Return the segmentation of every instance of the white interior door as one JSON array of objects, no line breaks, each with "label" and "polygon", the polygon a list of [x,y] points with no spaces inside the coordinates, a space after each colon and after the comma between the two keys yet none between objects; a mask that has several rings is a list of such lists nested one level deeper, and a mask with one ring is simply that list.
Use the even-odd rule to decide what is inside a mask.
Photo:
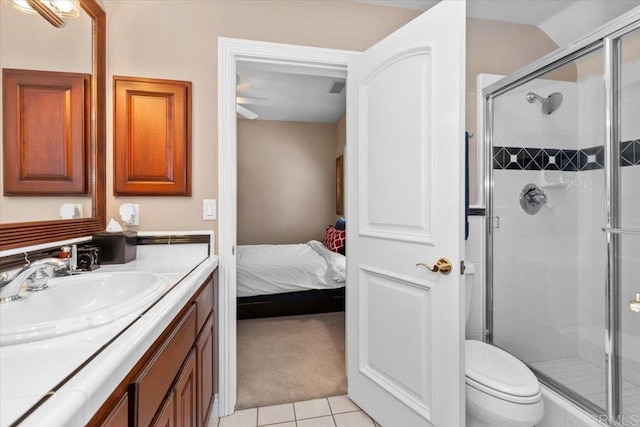
[{"label": "white interior door", "polygon": [[[465,1],[445,0],[350,62],[348,73],[347,112],[348,141],[347,148],[347,243],[348,277],[347,284],[348,396],[385,427],[442,426],[464,426],[464,301],[464,293],[460,262],[463,258],[463,192],[465,44]],[[432,266],[442,257],[449,259],[453,269],[449,274],[435,273],[415,264],[422,263]]]}]

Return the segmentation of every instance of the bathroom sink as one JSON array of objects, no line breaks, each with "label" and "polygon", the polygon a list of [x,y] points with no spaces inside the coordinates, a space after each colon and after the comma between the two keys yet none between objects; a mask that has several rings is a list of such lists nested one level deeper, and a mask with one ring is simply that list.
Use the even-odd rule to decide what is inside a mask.
[{"label": "bathroom sink", "polygon": [[168,282],[158,275],[141,272],[99,272],[49,279],[49,289],[38,292],[22,292],[23,299],[0,305],[0,346],[4,346],[50,338],[104,325],[138,310],[152,302],[167,289]]}]

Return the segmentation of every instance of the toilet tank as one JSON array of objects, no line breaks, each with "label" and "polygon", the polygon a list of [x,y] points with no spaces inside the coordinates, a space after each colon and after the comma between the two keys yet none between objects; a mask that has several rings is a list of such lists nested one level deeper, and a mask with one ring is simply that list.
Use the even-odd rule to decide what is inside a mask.
[{"label": "toilet tank", "polygon": [[471,302],[471,298],[474,281],[475,275],[475,265],[471,263],[465,263],[465,271],[464,275],[465,283],[465,326],[467,322],[468,322]]}]

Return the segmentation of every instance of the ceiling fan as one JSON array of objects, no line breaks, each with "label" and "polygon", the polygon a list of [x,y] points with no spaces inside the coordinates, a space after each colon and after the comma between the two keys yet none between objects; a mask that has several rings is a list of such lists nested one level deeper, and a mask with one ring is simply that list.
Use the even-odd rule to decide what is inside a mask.
[{"label": "ceiling fan", "polygon": [[237,96],[236,101],[236,112],[240,115],[250,120],[256,119],[260,116],[243,105],[271,105],[271,101],[267,98],[247,97]]}]

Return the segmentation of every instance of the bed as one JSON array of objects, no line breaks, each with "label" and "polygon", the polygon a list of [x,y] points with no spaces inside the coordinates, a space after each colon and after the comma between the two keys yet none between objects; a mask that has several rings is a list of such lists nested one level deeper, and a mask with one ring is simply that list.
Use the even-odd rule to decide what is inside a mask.
[{"label": "bed", "polygon": [[346,275],[346,259],[344,255],[331,251],[321,242],[313,240],[306,243],[278,245],[246,245],[237,247],[237,277],[238,319],[256,318],[340,311],[344,310],[344,294]]}]

